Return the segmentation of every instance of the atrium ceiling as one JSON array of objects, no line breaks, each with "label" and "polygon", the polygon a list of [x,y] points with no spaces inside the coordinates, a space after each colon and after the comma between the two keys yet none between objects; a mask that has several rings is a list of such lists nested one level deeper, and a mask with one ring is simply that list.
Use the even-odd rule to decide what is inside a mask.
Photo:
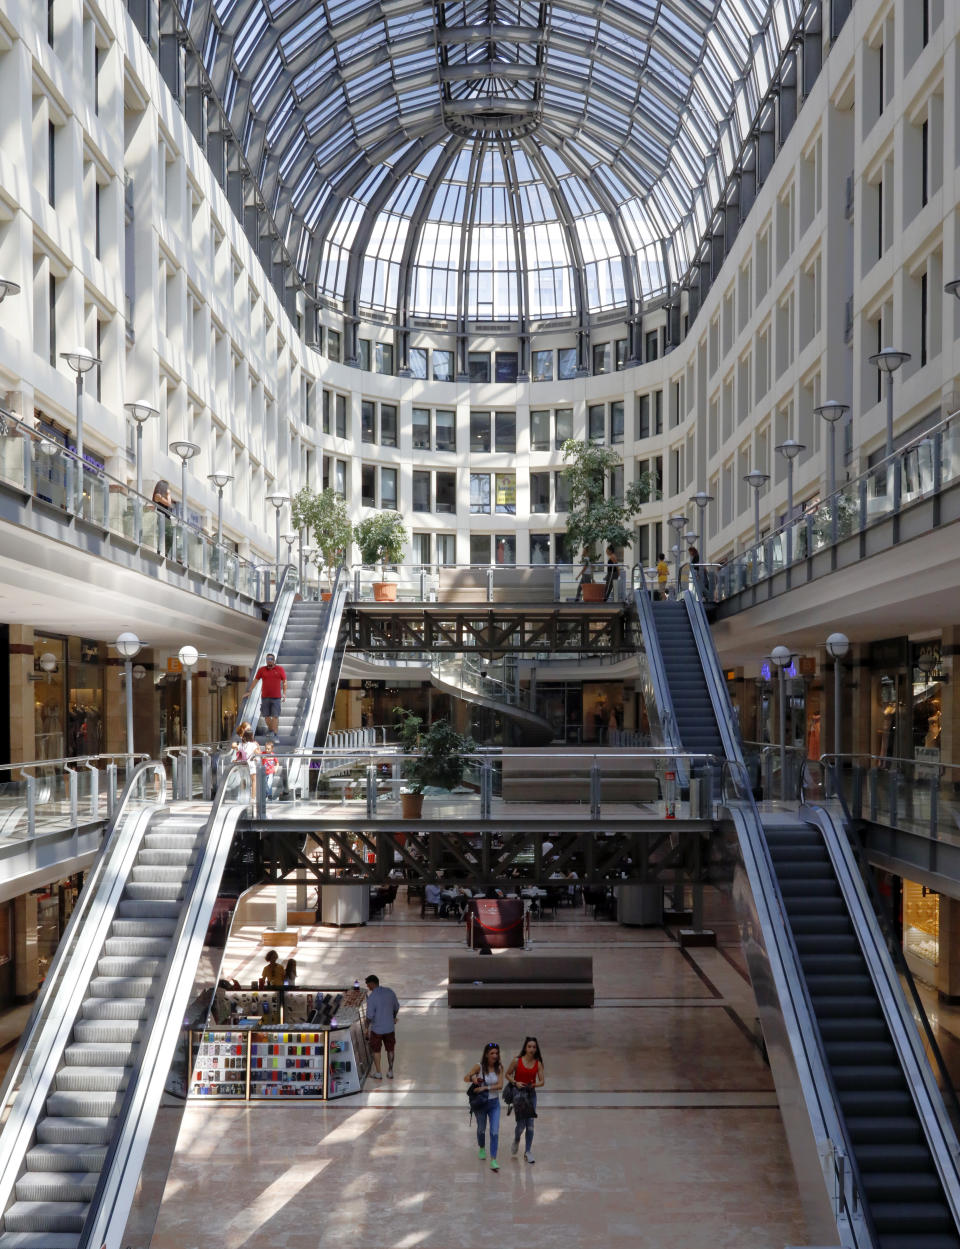
[{"label": "atrium ceiling", "polygon": [[680,283],[728,183],[785,50],[793,39],[804,0],[446,0],[178,0],[181,15],[230,126],[306,286],[351,311],[372,311],[407,325],[413,318],[528,324],[626,309],[628,316]]}]

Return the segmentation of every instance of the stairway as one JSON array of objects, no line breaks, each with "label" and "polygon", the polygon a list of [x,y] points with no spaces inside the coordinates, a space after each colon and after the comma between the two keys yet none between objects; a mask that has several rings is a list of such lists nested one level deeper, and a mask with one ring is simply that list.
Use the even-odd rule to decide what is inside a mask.
[{"label": "stairway", "polygon": [[171,939],[176,928],[206,817],[163,813],[152,819],[118,904],[109,934],[82,1002],[61,1065],[53,1077],[43,1113],[37,1122],[36,1137],[15,1186],[15,1199],[3,1215],[0,1249],[76,1249],[110,1143],[119,1125],[118,1116],[130,1075],[152,1022],[152,1012]]},{"label": "stairway", "polygon": [[767,820],[764,829],[837,1094],[876,1229],[880,1249],[960,1249],[960,1243],[923,1128],[905,1077],[820,830],[796,821],[773,825]]},{"label": "stairway", "polygon": [[659,644],[681,744],[686,751],[695,754],[709,754],[722,758],[726,754],[717,724],[703,670],[703,666],[685,604],[681,602],[660,601],[652,604]]},{"label": "stairway", "polygon": [[287,688],[279,719],[279,731],[275,744],[278,753],[284,753],[302,748],[309,749],[315,744],[300,742],[300,734],[306,721],[319,650],[330,609],[330,603],[301,601],[293,603],[277,656],[277,662],[286,672]]}]

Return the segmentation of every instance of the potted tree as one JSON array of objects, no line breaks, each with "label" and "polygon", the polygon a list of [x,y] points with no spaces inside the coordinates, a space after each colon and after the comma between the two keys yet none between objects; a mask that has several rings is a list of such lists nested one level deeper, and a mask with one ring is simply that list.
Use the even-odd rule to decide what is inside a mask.
[{"label": "potted tree", "polygon": [[404,754],[418,756],[411,760],[406,770],[408,790],[401,793],[402,818],[419,818],[422,814],[424,788],[431,787],[452,790],[461,784],[467,768],[466,756],[477,749],[474,739],[457,732],[448,720],[437,720],[424,730],[423,718],[402,707],[396,707],[394,711],[400,744]]},{"label": "potted tree", "polygon": [[[622,458],[614,449],[588,441],[569,439],[563,445],[562,451],[567,467],[562,471],[568,487],[569,501],[567,535],[571,551],[587,550],[592,563],[608,544],[619,550],[632,544],[634,523],[644,504],[659,497],[655,475],[644,471],[626,490],[622,498],[607,494],[607,481],[613,470],[623,464]],[[583,601],[603,601],[606,587],[600,582],[582,584]]]},{"label": "potted tree", "polygon": [[320,596],[327,600],[331,597],[335,569],[342,564],[353,540],[353,527],[349,519],[346,503],[338,493],[330,488],[315,492],[305,486],[294,496],[291,509],[293,525],[299,529],[306,528],[308,543],[311,533],[316,552],[313,558],[318,567],[325,569],[329,589]]},{"label": "potted tree", "polygon": [[396,582],[386,582],[386,564],[400,564],[407,541],[407,533],[398,513],[391,511],[379,511],[361,520],[354,530],[354,538],[360,549],[362,564],[372,566],[381,564],[383,580],[373,583],[374,600],[379,601],[395,601],[397,592]]}]

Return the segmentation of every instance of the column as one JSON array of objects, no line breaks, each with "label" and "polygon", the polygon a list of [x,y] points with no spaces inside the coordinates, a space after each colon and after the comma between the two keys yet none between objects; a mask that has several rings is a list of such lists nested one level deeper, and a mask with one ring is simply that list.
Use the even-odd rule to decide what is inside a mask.
[{"label": "column", "polygon": [[20,1002],[29,1002],[36,996],[39,980],[37,917],[38,913],[38,900],[35,894],[26,894],[14,899],[14,990],[16,999]]},{"label": "column", "polygon": [[36,758],[35,737],[35,684],[32,680],[34,669],[34,632],[32,627],[9,625],[9,725],[11,762],[30,762]]}]

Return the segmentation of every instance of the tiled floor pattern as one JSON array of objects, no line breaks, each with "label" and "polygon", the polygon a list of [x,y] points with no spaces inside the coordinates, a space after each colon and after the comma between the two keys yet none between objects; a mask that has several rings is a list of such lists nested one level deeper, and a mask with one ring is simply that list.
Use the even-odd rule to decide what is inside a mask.
[{"label": "tiled floor pattern", "polygon": [[[151,1238],[152,1248],[293,1249],[471,1249],[595,1245],[610,1249],[775,1249],[805,1243],[798,1199],[770,1074],[751,1038],[756,1008],[733,951],[699,950],[686,955],[663,929],[625,929],[565,908],[533,931],[539,952],[593,953],[597,994],[595,1010],[448,1010],[444,994],[447,957],[463,949],[457,925],[420,917],[401,897],[391,916],[359,930],[303,929],[296,955],[301,983],[345,984],[374,970],[401,997],[396,1080],[327,1106],[189,1104]],[[515,1053],[526,1033],[540,1037],[548,1082],[541,1099],[533,1166],[509,1158],[510,1119],[505,1121],[499,1174],[478,1161],[461,1079],[488,1039]],[[141,1201],[122,1243],[147,1245],[163,1177],[148,1157]],[[242,930],[229,945],[223,971],[245,982],[258,973],[265,953],[255,930]],[[176,1112],[161,1111],[155,1142],[176,1130]]]}]

